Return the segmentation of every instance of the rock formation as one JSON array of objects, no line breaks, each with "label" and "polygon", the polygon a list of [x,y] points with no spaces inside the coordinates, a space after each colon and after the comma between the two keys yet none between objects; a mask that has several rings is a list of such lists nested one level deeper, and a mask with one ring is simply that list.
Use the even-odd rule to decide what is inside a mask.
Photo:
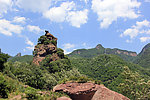
[{"label": "rock formation", "polygon": [[56,54],[57,50],[57,38],[55,37],[47,31],[46,32],[45,30],[46,34],[42,36],[38,39],[38,43],[35,47],[33,53],[34,56],[33,61],[34,64],[39,65],[39,64],[47,55],[51,55],[50,59],[49,57],[50,61],[55,61],[59,59],[59,56]]},{"label": "rock formation", "polygon": [[21,53],[19,53],[14,57],[20,57],[21,55]]},{"label": "rock formation", "polygon": [[130,100],[130,99],[124,96],[123,95],[116,92],[110,90],[104,86],[101,85],[100,87],[96,92],[92,98],[92,100]]},{"label": "rock formation", "polygon": [[65,84],[61,84],[54,87],[53,90],[55,92],[63,92],[67,94],[71,97],[72,100],[129,100],[128,98],[120,94],[110,90],[104,86],[103,85],[99,85],[92,83],[67,83]]},{"label": "rock formation", "polygon": [[63,96],[64,97],[57,98],[57,100],[72,100],[70,98]]}]

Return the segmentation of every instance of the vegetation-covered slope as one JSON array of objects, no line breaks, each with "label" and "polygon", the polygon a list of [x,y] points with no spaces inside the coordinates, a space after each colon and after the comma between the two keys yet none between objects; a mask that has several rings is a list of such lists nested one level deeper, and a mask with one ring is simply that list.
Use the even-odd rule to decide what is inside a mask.
[{"label": "vegetation-covered slope", "polygon": [[26,55],[18,57],[16,56],[17,57],[13,57],[9,59],[7,60],[13,62],[19,61],[20,62],[24,62],[31,63],[33,59],[33,56],[31,55]]},{"label": "vegetation-covered slope", "polygon": [[69,54],[67,55],[70,57],[80,57],[89,58],[97,56],[101,54],[112,54],[120,56],[121,58],[127,61],[133,61],[136,56],[137,56],[136,52],[129,51],[125,50],[121,50],[116,48],[115,49],[105,48],[100,44],[98,44],[95,48],[87,49],[80,49],[76,50]]},{"label": "vegetation-covered slope", "polygon": [[150,43],[145,46],[137,57],[135,61],[133,62],[138,64],[145,68],[150,68]]},{"label": "vegetation-covered slope", "polygon": [[[121,86],[121,84],[125,84],[126,82],[126,78],[130,79],[131,78],[130,82],[131,81],[136,83],[136,81],[140,81],[141,79],[145,80],[142,82],[148,82],[149,79],[150,81],[150,70],[142,68],[141,66],[127,62],[123,60],[119,57],[115,55],[102,54],[102,55],[92,58],[82,58],[70,57],[72,65],[79,69],[79,71],[83,74],[87,75],[87,76],[96,80],[97,79],[102,81],[104,85],[114,91],[119,92],[134,100],[135,100],[133,95],[129,95],[130,93],[128,92],[129,94],[126,94],[125,91],[120,91],[123,89],[121,89],[124,85]],[[131,92],[139,91],[138,87],[134,88],[133,85],[129,84],[131,85],[129,89],[132,89]],[[139,79],[138,79],[135,81],[132,77],[132,73],[134,75],[138,75]],[[129,71],[131,76],[125,76],[124,74],[128,73]],[[128,69],[127,71],[125,70]],[[136,77],[138,76],[134,76]],[[144,87],[144,84],[143,85]],[[136,89],[138,90],[135,90]]]}]

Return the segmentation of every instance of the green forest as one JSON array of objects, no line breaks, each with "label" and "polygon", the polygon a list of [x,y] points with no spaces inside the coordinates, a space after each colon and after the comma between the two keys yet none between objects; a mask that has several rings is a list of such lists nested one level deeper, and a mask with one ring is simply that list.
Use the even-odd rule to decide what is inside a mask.
[{"label": "green forest", "polygon": [[99,45],[99,49],[89,49],[91,50],[82,49],[74,51],[68,55],[64,55],[64,51],[58,47],[56,53],[61,59],[54,61],[50,61],[51,54],[47,55],[43,61],[38,65],[32,63],[33,55],[27,55],[19,57],[12,57],[7,54],[1,53],[0,56],[0,99],[5,100],[15,97],[15,96],[20,95],[22,99],[26,98],[28,100],[55,100],[59,97],[63,96],[67,96],[67,94],[61,93],[56,93],[52,91],[53,87],[59,84],[69,82],[79,82],[84,83],[89,81],[93,82],[97,84],[104,84],[108,88],[112,90],[122,94],[132,100],[150,100],[150,62],[149,64],[150,58],[150,48],[148,44],[141,53],[136,56],[137,57],[128,56],[124,54],[118,54],[113,53],[119,49],[108,49],[105,51],[104,47],[100,46]]}]

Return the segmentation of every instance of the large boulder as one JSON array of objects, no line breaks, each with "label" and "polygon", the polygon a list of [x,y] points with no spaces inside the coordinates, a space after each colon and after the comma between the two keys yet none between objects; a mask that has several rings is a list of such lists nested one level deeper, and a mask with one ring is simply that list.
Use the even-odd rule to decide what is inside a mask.
[{"label": "large boulder", "polygon": [[73,100],[91,100],[93,96],[97,90],[100,86],[96,84],[92,83],[68,83],[64,84],[61,84],[54,87],[53,90],[55,92],[59,92],[61,91],[68,94],[71,98]]},{"label": "large boulder", "polygon": [[123,95],[113,91],[109,89],[104,86],[101,85],[99,89],[97,90],[92,99],[93,100],[130,100],[130,99],[124,96]]},{"label": "large boulder", "polygon": [[128,98],[120,94],[110,90],[104,86],[103,85],[99,85],[92,83],[88,82],[90,83],[71,83],[61,84],[54,87],[53,90],[55,92],[63,92],[69,95],[72,100],[129,100]]},{"label": "large boulder", "polygon": [[63,96],[64,97],[57,98],[57,100],[73,100],[67,97]]}]

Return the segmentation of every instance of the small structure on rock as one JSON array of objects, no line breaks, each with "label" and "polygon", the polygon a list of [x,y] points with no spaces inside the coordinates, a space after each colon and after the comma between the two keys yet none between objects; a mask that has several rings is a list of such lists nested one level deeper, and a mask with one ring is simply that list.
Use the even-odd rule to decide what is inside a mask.
[{"label": "small structure on rock", "polygon": [[52,35],[52,34],[45,30],[46,34],[45,32],[45,35],[41,36],[38,40],[38,43],[35,47],[33,53],[34,56],[33,61],[34,64],[39,65],[40,62],[44,59],[46,59],[44,58],[48,55],[52,55],[51,56],[49,59],[52,61],[55,61],[61,58],[57,55],[59,54],[56,54],[57,50],[57,38]]}]

